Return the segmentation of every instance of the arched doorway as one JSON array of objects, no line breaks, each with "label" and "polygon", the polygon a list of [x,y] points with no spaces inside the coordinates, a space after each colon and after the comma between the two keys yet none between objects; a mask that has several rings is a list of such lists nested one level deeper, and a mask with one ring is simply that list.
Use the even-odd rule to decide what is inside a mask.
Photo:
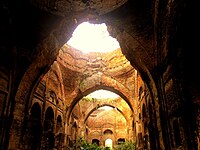
[{"label": "arched doorway", "polygon": [[57,118],[56,126],[55,141],[55,146],[58,150],[61,149],[62,149],[62,144],[64,141],[64,137],[62,131],[63,133],[62,119],[60,115],[58,115]]},{"label": "arched doorway", "polygon": [[124,143],[125,141],[125,139],[123,138],[119,138],[117,141],[118,146],[119,145]]},{"label": "arched doorway", "polygon": [[109,139],[109,138],[105,140],[105,147],[108,147],[112,149],[113,145],[113,143],[112,139]]},{"label": "arched doorway", "polygon": [[41,133],[41,108],[39,104],[38,103],[34,103],[32,107],[31,106],[31,111],[30,118],[28,122],[28,128],[27,126],[28,132],[28,138],[24,140],[28,140],[28,149],[31,150],[35,150],[40,149]]},{"label": "arched doorway", "polygon": [[100,141],[97,139],[92,139],[92,144],[96,144],[96,145],[100,146]]},{"label": "arched doorway", "polygon": [[48,107],[45,113],[44,127],[43,130],[44,130],[43,135],[43,139],[42,148],[45,149],[51,149],[53,148],[55,143],[54,130],[54,112],[52,108],[53,107]]}]

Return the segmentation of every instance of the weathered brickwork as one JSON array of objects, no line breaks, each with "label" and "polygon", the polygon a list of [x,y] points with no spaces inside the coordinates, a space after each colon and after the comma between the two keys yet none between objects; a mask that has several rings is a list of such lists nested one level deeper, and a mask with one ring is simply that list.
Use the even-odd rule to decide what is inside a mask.
[{"label": "weathered brickwork", "polygon": [[[197,150],[200,146],[200,91],[200,87],[198,66],[199,62],[198,47],[199,42],[195,35],[199,28],[196,18],[198,7],[197,1],[146,1],[108,0],[104,1],[84,0],[80,1],[64,0],[27,0],[23,1],[0,1],[0,14],[1,18],[0,31],[0,150],[21,150],[52,149],[65,150],[73,146],[78,138],[82,137],[90,143],[97,143],[101,146],[105,146],[106,140],[111,138],[114,148],[119,143],[130,141],[136,142],[136,150],[162,150],[169,149]],[[75,28],[84,21],[95,23],[105,23],[110,35],[119,41],[120,48],[108,53],[92,53],[86,54],[73,48],[66,44],[72,35]],[[117,94],[121,97],[114,99],[105,99],[100,101],[96,99],[86,99],[87,95],[99,89],[107,90]],[[108,106],[110,110],[102,110]]]}]

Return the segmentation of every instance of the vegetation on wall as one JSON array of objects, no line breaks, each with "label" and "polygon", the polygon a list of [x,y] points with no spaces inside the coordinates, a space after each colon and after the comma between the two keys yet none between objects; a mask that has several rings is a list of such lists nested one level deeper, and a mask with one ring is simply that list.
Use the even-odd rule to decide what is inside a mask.
[{"label": "vegetation on wall", "polygon": [[[84,138],[80,138],[75,142],[77,143],[74,143],[73,147],[70,147],[69,150],[112,150],[108,147],[101,147],[96,144],[97,143],[91,144],[83,139]],[[115,149],[118,150],[133,150],[137,149],[135,147],[135,143],[131,142],[125,142],[119,145],[117,145]]]},{"label": "vegetation on wall", "polygon": [[91,97],[86,96],[82,98],[83,101],[94,102],[95,102],[95,99]]},{"label": "vegetation on wall", "polygon": [[84,138],[79,138],[73,146],[74,147],[70,147],[69,150],[110,150],[110,148],[108,147],[103,148],[97,145],[96,143],[92,144],[91,144],[83,139]]},{"label": "vegetation on wall", "polygon": [[136,148],[135,147],[135,143],[131,142],[125,142],[119,145],[117,145],[116,150],[135,150]]}]

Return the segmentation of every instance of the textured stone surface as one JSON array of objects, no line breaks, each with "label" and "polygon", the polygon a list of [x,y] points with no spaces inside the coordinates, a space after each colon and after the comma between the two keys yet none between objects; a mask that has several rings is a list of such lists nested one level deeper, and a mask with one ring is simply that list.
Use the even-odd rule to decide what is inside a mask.
[{"label": "textured stone surface", "polygon": [[70,13],[82,12],[89,9],[94,14],[99,14],[101,15],[107,13],[116,9],[125,3],[128,0],[67,0],[69,1],[61,0],[45,0],[41,1],[37,0],[30,0],[30,2],[36,6],[49,12],[63,16],[67,15]]},{"label": "textured stone surface", "polygon": [[[0,149],[20,150],[29,149],[31,145],[42,148],[50,146],[54,142],[46,140],[55,137],[55,145],[57,149],[71,145],[78,135],[83,135],[87,128],[84,123],[82,116],[87,116],[90,111],[83,111],[86,106],[78,107],[81,98],[97,89],[104,88],[117,93],[133,108],[128,130],[138,149],[186,149],[196,150],[199,137],[199,84],[199,72],[197,67],[199,63],[198,52],[198,39],[195,35],[200,27],[196,21],[198,8],[197,1],[153,1],[149,0],[107,1],[96,1],[90,0],[76,1],[36,0],[32,1],[22,0],[20,1],[1,1],[0,6],[0,15],[1,19],[0,30],[0,103],[0,125],[1,129],[0,136]],[[96,23],[107,23],[110,34],[120,42],[121,50],[107,55],[94,54],[90,56],[83,55],[77,51],[67,48],[65,44],[69,39],[77,25],[85,21]],[[39,130],[32,132],[36,128],[43,130],[43,124],[46,131],[41,135]],[[126,107],[115,105],[128,114]]]}]

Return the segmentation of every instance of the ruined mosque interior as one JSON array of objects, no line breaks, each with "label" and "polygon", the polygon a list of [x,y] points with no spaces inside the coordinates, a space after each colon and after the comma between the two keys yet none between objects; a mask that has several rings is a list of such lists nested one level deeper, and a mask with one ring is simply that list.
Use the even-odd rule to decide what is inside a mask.
[{"label": "ruined mosque interior", "polygon": [[200,64],[198,38],[199,6],[195,0],[17,0],[1,0],[0,5],[0,150],[68,150],[81,138],[90,143],[95,143],[100,146],[114,149],[120,144],[127,142],[134,142],[136,150],[200,150],[200,74],[198,69]]}]

